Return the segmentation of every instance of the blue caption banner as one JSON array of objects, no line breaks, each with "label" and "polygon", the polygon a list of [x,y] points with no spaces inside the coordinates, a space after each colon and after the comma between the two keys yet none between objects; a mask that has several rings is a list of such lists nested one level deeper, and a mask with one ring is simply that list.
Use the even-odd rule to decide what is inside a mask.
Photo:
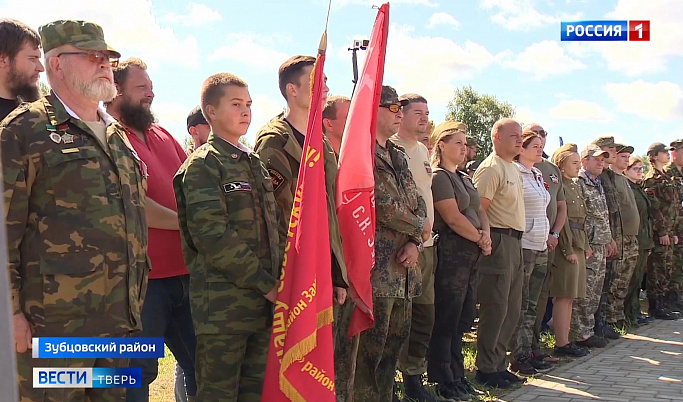
[{"label": "blue caption banner", "polygon": [[622,20],[593,20],[591,21],[583,21],[561,22],[561,41],[628,41],[629,30],[628,25],[628,21]]},{"label": "blue caption banner", "polygon": [[160,358],[164,357],[164,338],[116,338],[84,337],[42,337],[32,339],[32,358]]},{"label": "blue caption banner", "polygon": [[141,388],[141,368],[104,368],[100,367],[90,368],[33,368],[33,388]]}]

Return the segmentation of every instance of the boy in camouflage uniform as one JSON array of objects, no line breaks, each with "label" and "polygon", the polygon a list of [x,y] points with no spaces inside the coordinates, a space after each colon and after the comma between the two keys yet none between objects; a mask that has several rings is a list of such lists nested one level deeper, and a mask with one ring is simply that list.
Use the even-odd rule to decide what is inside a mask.
[{"label": "boy in camouflage uniform", "polygon": [[[140,314],[146,290],[149,261],[147,257],[147,229],[144,210],[146,191],[146,170],[128,141],[123,127],[98,106],[100,101],[110,101],[116,94],[110,62],[118,60],[119,54],[105,43],[101,26],[85,21],[60,20],[41,26],[39,30],[44,48],[48,81],[52,88],[51,94],[30,104],[23,104],[9,114],[0,127],[9,270],[20,397],[22,401],[108,401],[125,399],[125,388],[93,389],[55,389],[33,388],[33,367],[128,367],[128,359],[95,358],[55,359],[33,359],[27,348],[31,348],[31,337],[127,337],[131,332],[141,330]],[[81,79],[83,86],[72,85],[73,79]]]},{"label": "boy in camouflage uniform", "polygon": [[596,336],[594,332],[595,320],[594,316],[598,308],[605,275],[606,261],[606,247],[612,240],[612,235],[610,230],[608,209],[603,186],[599,177],[604,168],[605,158],[609,156],[608,152],[601,150],[596,144],[590,144],[581,154],[583,167],[579,174],[579,184],[585,199],[587,215],[585,225],[592,254],[586,261],[586,296],[582,298],[576,298],[573,304],[570,334],[570,339],[580,346],[589,347],[605,347],[607,343],[604,339]]},{"label": "boy in camouflage uniform", "polygon": [[208,142],[197,149],[180,168],[174,180],[184,255],[191,276],[190,287],[192,313],[197,339],[196,363],[197,401],[260,401],[272,320],[272,305],[276,297],[283,245],[278,235],[275,199],[271,181],[258,156],[239,142],[239,138],[246,133],[251,119],[251,100],[246,83],[234,75],[224,73],[211,76],[203,83],[200,106],[212,129]]}]

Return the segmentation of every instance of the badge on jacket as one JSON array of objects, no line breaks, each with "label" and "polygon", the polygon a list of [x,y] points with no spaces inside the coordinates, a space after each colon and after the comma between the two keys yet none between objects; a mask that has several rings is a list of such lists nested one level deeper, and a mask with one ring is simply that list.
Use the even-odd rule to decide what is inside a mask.
[{"label": "badge on jacket", "polygon": [[232,182],[223,184],[222,186],[225,193],[229,193],[237,191],[251,191],[252,188],[250,183],[246,182],[238,181],[234,182]]},{"label": "badge on jacket", "polygon": [[285,182],[284,176],[279,172],[276,170],[272,168],[267,168],[273,187],[274,191],[277,191],[280,186]]},{"label": "badge on jacket", "polygon": [[552,182],[556,184],[559,183],[559,179],[558,176],[553,173],[554,174],[550,174],[549,176]]}]

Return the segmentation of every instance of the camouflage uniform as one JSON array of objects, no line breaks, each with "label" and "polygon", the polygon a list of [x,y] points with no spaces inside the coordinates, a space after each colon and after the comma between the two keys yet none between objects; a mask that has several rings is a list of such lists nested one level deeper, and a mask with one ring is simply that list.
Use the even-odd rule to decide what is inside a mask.
[{"label": "camouflage uniform", "polygon": [[635,269],[630,282],[627,295],[625,301],[625,318],[632,323],[637,322],[638,316],[642,315],[639,297],[641,284],[646,270],[646,264],[650,249],[654,248],[654,243],[652,229],[651,204],[649,199],[639,184],[634,183],[629,180],[629,184],[633,192],[638,209],[640,220],[638,239],[639,250],[639,254]]},{"label": "camouflage uniform", "polygon": [[616,173],[606,167],[599,177],[603,188],[609,215],[609,222],[612,238],[615,242],[617,246],[617,254],[612,256],[606,260],[605,276],[600,296],[599,305],[598,309],[595,314],[595,329],[600,331],[602,327],[607,325],[606,313],[608,301],[608,293],[614,282],[618,272],[621,272],[623,244],[623,229],[621,217],[621,211],[620,196],[615,183],[616,177]]},{"label": "camouflage uniform", "polygon": [[588,173],[582,170],[579,175],[579,185],[584,196],[586,208],[586,217],[585,226],[590,247],[593,251],[593,255],[586,262],[586,296],[582,298],[576,298],[573,304],[570,337],[571,341],[583,341],[593,336],[595,323],[594,318],[600,300],[601,290],[604,282],[606,258],[605,251],[605,246],[611,242],[612,238],[609,222],[609,214],[604,190],[600,178],[590,178]]},{"label": "camouflage uniform", "polygon": [[263,296],[274,288],[278,279],[284,243],[277,230],[277,210],[271,181],[257,154],[247,152],[211,134],[207,142],[193,153],[181,167],[174,179],[174,183],[184,256],[191,276],[190,289],[192,314],[197,336],[196,370],[197,400],[222,400],[259,401],[262,390],[272,318],[272,304]]},{"label": "camouflage uniform", "polygon": [[[655,244],[648,259],[647,292],[649,297],[664,297],[667,292],[675,289],[671,281],[674,275],[673,248],[673,236],[678,234],[680,202],[675,179],[663,172],[653,168],[645,177],[642,184],[643,189],[649,198],[651,205],[653,235]],[[667,235],[671,238],[672,246],[664,246],[659,243],[659,238]]]},{"label": "camouflage uniform", "polygon": [[418,268],[406,268],[395,260],[398,252],[411,238],[419,239],[426,219],[426,206],[423,199],[419,195],[402,149],[388,140],[384,149],[377,143],[375,151],[375,168],[374,172],[375,186],[376,227],[375,242],[375,265],[371,271],[371,281],[373,289],[374,326],[360,334],[354,385],[354,399],[358,401],[391,401],[395,370],[399,353],[409,335],[412,307],[410,299],[421,294],[421,273]]},{"label": "camouflage uniform", "polygon": [[[19,106],[0,125],[9,268],[13,314],[23,313],[30,324],[35,337],[84,336],[123,336],[140,329],[140,315],[150,267],[147,255],[147,228],[144,211],[146,191],[146,170],[126,138],[125,129],[101,109],[99,115],[107,124],[106,149],[84,122],[69,112],[53,93],[35,102]],[[125,389],[33,389],[32,367],[119,367],[128,365],[127,359],[32,359],[30,351],[17,355],[21,400],[73,401],[89,399],[112,400],[125,398]]]},{"label": "camouflage uniform", "polygon": [[622,212],[621,219],[622,226],[621,259],[618,263],[614,264],[613,278],[608,289],[605,316],[607,323],[614,324],[624,320],[624,303],[628,290],[629,284],[637,263],[639,254],[638,241],[638,234],[639,218],[638,211],[635,199],[627,178],[621,174],[613,172],[614,179],[614,183],[618,191],[620,206]]},{"label": "camouflage uniform", "polygon": [[[679,239],[679,243],[673,247],[673,266],[674,270],[672,274],[672,287],[671,291],[674,291],[680,293],[683,289],[683,239]],[[672,161],[663,167],[663,171],[668,175],[674,179],[675,185],[678,190],[679,196],[679,200],[683,201],[683,172]],[[683,143],[680,139],[671,143],[672,146],[680,148]],[[683,215],[683,203],[679,203],[680,208],[679,211],[679,216]],[[680,225],[683,222],[679,222]]]}]

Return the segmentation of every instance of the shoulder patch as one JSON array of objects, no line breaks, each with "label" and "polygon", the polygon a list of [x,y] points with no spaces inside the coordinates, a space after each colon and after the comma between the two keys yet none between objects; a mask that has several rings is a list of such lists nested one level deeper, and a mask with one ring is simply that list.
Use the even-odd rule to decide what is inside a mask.
[{"label": "shoulder patch", "polygon": [[285,182],[285,178],[284,177],[281,173],[276,170],[272,168],[267,168],[268,172],[270,176],[274,191],[277,191],[281,185]]},{"label": "shoulder patch", "polygon": [[430,163],[426,161],[423,161],[425,169],[428,174],[432,174],[433,173],[432,168]]},{"label": "shoulder patch", "polygon": [[236,181],[235,182],[231,182],[223,184],[222,183],[222,187],[225,194],[230,193],[238,191],[251,191],[252,188],[250,182]]}]

